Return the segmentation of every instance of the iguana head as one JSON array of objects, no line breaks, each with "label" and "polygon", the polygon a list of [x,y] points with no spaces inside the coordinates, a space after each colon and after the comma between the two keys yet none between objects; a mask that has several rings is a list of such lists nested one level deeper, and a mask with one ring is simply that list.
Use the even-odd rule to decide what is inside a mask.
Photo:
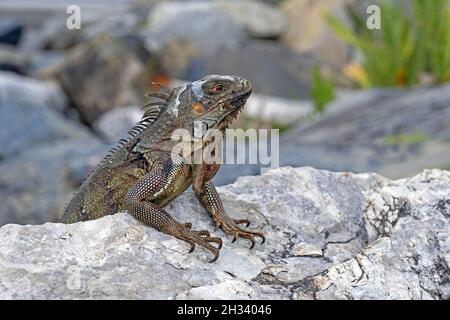
[{"label": "iguana head", "polygon": [[[163,101],[152,101],[143,107],[144,113],[142,120],[135,125],[129,132],[131,138],[124,140],[123,145],[138,136],[138,144],[134,150],[143,151],[151,149],[165,150],[169,151],[174,143],[173,134],[179,130],[190,133],[191,137],[202,138],[208,133],[215,134],[213,129],[223,130],[228,127],[243,109],[243,107],[251,93],[252,89],[249,81],[241,77],[225,75],[209,75],[197,81],[179,87],[169,88],[159,85],[159,91],[149,93],[148,96],[162,100]],[[205,144],[206,139],[202,139]]]},{"label": "iguana head", "polygon": [[209,75],[199,80],[183,86],[175,88],[168,103],[167,110],[173,118],[182,120],[177,122],[182,127],[191,131],[194,125],[202,124],[204,132],[209,129],[224,129],[232,122],[243,109],[243,107],[252,90],[250,82],[243,78],[235,76],[221,75]]}]

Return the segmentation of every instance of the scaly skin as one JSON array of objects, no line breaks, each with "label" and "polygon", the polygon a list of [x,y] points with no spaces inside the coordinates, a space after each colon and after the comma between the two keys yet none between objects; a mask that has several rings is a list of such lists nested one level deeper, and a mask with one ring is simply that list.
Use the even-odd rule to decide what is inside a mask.
[{"label": "scaly skin", "polygon": [[[233,242],[239,237],[247,239],[251,242],[251,249],[255,244],[255,237],[260,237],[264,243],[263,233],[244,230],[239,224],[249,225],[249,221],[245,219],[235,220],[227,215],[217,192],[211,180],[220,168],[220,164],[201,163],[192,165],[181,153],[175,152],[173,148],[178,142],[171,139],[172,132],[177,129],[184,129],[194,133],[194,122],[201,122],[209,129],[219,129],[222,133],[236,117],[243,107],[251,91],[251,84],[243,78],[228,76],[208,76],[188,85],[150,94],[150,95],[164,101],[151,103],[144,107],[144,119],[130,131],[130,137],[121,141],[118,147],[114,149],[90,175],[66,207],[61,223],[72,223],[95,219],[122,211],[126,211],[142,222],[160,231],[191,244],[191,253],[197,245],[209,250],[214,256],[210,262],[217,260],[223,241],[217,237],[212,237],[207,230],[196,231],[191,229],[192,224],[179,222],[169,215],[163,208],[192,185],[193,190],[204,207],[213,217],[217,227],[233,237]],[[205,141],[203,147],[207,146]]]}]

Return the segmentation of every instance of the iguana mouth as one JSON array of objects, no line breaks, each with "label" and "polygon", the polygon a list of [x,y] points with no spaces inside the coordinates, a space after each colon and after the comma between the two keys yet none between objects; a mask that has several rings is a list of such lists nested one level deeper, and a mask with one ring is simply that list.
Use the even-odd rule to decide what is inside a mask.
[{"label": "iguana mouth", "polygon": [[224,129],[228,127],[237,117],[242,111],[246,102],[252,91],[250,87],[248,90],[244,91],[232,96],[226,100],[222,102],[222,108],[226,109],[230,109],[230,111],[224,115],[221,119],[219,119],[217,123],[219,124],[219,129]]}]

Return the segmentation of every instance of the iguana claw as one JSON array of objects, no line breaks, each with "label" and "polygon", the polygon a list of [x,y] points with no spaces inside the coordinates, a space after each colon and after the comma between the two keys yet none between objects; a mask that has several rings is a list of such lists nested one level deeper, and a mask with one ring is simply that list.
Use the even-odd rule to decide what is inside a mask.
[{"label": "iguana claw", "polygon": [[[209,230],[191,230],[192,224],[190,223],[182,224],[183,229],[179,233],[181,234],[173,234],[178,238],[187,242],[191,245],[191,247],[188,253],[192,253],[195,249],[197,244],[203,247],[209,251],[214,254],[214,258],[210,262],[216,261],[219,255],[219,252],[222,247],[222,242],[221,238],[215,237],[211,237]],[[216,247],[212,246],[209,242],[215,242],[218,246]]]},{"label": "iguana claw", "polygon": [[233,219],[234,223],[238,225],[239,224],[244,224],[245,222],[247,228],[248,226],[249,228],[250,222],[248,219]]}]

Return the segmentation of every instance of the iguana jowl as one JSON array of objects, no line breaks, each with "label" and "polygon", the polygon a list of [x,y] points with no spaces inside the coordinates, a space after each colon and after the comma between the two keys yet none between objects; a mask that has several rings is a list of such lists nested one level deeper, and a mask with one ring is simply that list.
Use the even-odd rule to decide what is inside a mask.
[{"label": "iguana jowl", "polygon": [[211,180],[220,168],[220,164],[192,163],[173,151],[176,143],[171,137],[174,130],[182,128],[194,133],[194,123],[202,122],[208,128],[219,129],[223,133],[240,112],[252,91],[250,81],[239,77],[211,75],[189,84],[172,89],[164,88],[149,95],[161,100],[150,103],[144,107],[144,117],[129,133],[129,138],[120,140],[118,147],[112,149],[99,166],[92,172],[66,207],[61,223],[70,223],[95,219],[122,211],[126,211],[142,222],[160,231],[187,242],[191,245],[191,253],[198,244],[214,254],[213,262],[218,258],[222,243],[221,238],[211,236],[207,230],[191,230],[192,224],[179,222],[162,209],[192,184],[192,188],[204,207],[213,217],[217,226],[227,233],[233,236],[233,242],[239,237],[245,238],[251,241],[251,249],[255,243],[255,236],[265,239],[262,233],[242,229],[238,224],[250,224],[247,219],[236,220],[229,217],[225,212],[223,205]]}]

